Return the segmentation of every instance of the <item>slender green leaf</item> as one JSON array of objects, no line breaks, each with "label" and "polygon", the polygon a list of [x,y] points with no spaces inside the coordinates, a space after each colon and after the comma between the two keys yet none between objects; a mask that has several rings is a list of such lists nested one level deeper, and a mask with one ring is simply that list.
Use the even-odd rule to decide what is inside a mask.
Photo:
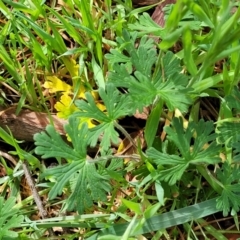
[{"label": "slender green leaf", "polygon": [[[142,228],[142,229],[133,234],[136,236],[141,234],[148,233],[162,229],[165,229],[171,227],[201,218],[208,216],[215,213],[220,212],[216,207],[216,198],[214,198],[209,200],[199,203],[183,208],[173,211],[161,214],[161,215],[154,216],[149,219],[147,219]],[[103,236],[108,234],[112,234],[116,236],[122,236],[129,224],[125,223],[123,224],[115,224],[107,228],[102,229],[96,234],[88,238],[88,240],[93,240],[98,239],[99,236]],[[138,220],[135,224],[136,225],[138,224]]]}]

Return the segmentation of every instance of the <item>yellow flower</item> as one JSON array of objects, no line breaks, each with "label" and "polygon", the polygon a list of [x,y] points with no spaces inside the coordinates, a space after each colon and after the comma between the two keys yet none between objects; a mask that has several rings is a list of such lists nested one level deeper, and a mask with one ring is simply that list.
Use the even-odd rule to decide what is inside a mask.
[{"label": "yellow flower", "polygon": [[[76,107],[72,101],[74,96],[76,96],[76,99],[81,98],[85,99],[85,95],[86,89],[84,85],[82,84],[79,85],[79,89],[75,89],[78,85],[78,81],[82,80],[78,77],[79,73],[79,65],[77,65],[75,60],[72,59],[70,60],[66,58],[64,62],[66,67],[65,67],[59,71],[60,75],[65,75],[68,71],[72,78],[73,86],[66,83],[56,76],[47,76],[44,84],[44,88],[48,89],[50,93],[62,92],[62,95],[59,100],[54,106],[57,111],[57,117],[64,119],[68,119],[70,115],[77,111],[82,111]],[[81,118],[79,128],[83,122],[87,122],[90,129],[96,125],[92,123],[92,119],[86,118]],[[106,109],[104,105],[100,103],[96,102],[96,104],[101,111],[103,111]],[[98,93],[94,91],[90,91],[93,97],[97,101],[98,97]],[[76,92],[74,92],[77,91],[77,95]]]},{"label": "yellow flower", "polygon": [[57,111],[58,111],[57,116],[60,118],[67,119],[70,115],[78,110],[78,108],[72,103],[71,105],[72,99],[72,98],[65,93],[61,96],[59,103],[58,101],[54,106]]},{"label": "yellow flower", "polygon": [[[61,100],[54,105],[54,106],[57,111],[58,111],[57,115],[59,118],[66,119],[72,114],[77,111],[81,111],[72,103],[71,105],[72,100],[73,99],[66,94],[63,94],[60,99]],[[85,122],[87,122],[89,128],[92,128],[96,126],[96,125],[92,123],[92,119],[88,118],[81,118],[79,127]],[[103,104],[101,107],[102,108]]]},{"label": "yellow flower", "polygon": [[82,124],[86,122],[88,124],[88,128],[92,128],[96,126],[96,125],[92,123],[92,119],[88,118],[81,118],[80,121],[79,129],[80,128]]},{"label": "yellow flower", "polygon": [[[44,88],[49,89],[49,92],[52,93],[61,92],[74,95],[73,89],[72,86],[71,86],[60,79],[58,77],[54,76],[47,76],[47,79],[43,86]],[[85,100],[85,94],[86,90],[84,86],[82,85],[81,85],[78,91],[77,96],[79,98],[84,98]],[[94,99],[97,99],[98,98],[98,94],[92,91],[92,96],[93,94]]]},{"label": "yellow flower", "polygon": [[72,87],[68,84],[64,82],[55,76],[47,76],[47,81],[44,83],[43,87],[49,89],[50,94],[51,93],[62,92],[70,93],[72,91]]},{"label": "yellow flower", "polygon": [[99,102],[96,102],[96,106],[103,112],[106,110],[106,106]]}]

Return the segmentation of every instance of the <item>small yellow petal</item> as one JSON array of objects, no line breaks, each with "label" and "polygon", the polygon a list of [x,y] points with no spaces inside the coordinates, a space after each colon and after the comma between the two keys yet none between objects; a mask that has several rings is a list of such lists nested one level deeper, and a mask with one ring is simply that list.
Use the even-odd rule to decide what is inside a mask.
[{"label": "small yellow petal", "polygon": [[82,85],[81,85],[78,91],[78,95],[77,93],[78,98],[82,98],[85,99],[85,94],[86,90],[84,86]]},{"label": "small yellow petal", "polygon": [[69,93],[70,91],[71,93],[72,87],[55,76],[47,76],[47,80],[44,84],[43,86],[48,89],[49,89],[49,92],[52,93],[58,92],[60,91]]},{"label": "small yellow petal", "polygon": [[96,102],[96,106],[102,111],[105,111],[106,109],[105,105],[101,104],[103,103]]},{"label": "small yellow petal", "polygon": [[65,58],[64,65],[65,63],[66,68],[69,72],[72,78],[80,76],[79,75],[79,66],[74,59],[70,58]]},{"label": "small yellow petal", "polygon": [[66,119],[72,114],[77,111],[78,111],[78,108],[73,104],[71,104],[72,98],[70,97],[66,94],[65,94],[63,95],[62,95],[59,102],[57,102],[54,106],[57,111],[58,111],[57,116],[60,118]]},{"label": "small yellow petal", "polygon": [[95,100],[99,99],[99,95],[97,91],[92,91],[91,93],[93,97]]},{"label": "small yellow petal", "polygon": [[88,127],[88,128],[92,128],[96,126],[97,125],[93,124],[90,118],[80,118],[80,126],[79,126],[80,128],[83,123],[87,123]]}]

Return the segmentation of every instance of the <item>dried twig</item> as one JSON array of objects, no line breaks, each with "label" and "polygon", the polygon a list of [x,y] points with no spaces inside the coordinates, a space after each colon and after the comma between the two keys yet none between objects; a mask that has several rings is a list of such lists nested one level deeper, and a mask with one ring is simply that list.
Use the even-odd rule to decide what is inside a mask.
[{"label": "dried twig", "polygon": [[2,151],[0,151],[0,156],[2,156],[2,157],[7,159],[8,160],[12,163],[13,163],[14,166],[18,165],[17,164],[17,162],[14,157],[13,157],[7,153]]},{"label": "dried twig", "polygon": [[[47,217],[47,212],[44,208],[42,201],[35,186],[35,184],[31,176],[30,169],[29,171],[28,163],[25,161],[22,162],[24,172],[28,185],[29,185],[33,195],[34,200],[35,200],[37,207],[42,218],[43,219]],[[54,235],[52,229],[48,229],[48,231],[51,236]]]}]

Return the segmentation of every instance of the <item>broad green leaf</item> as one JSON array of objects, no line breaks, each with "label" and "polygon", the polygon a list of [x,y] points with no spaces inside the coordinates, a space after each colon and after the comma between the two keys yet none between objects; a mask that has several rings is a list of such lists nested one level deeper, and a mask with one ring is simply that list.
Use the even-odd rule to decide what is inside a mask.
[{"label": "broad green leaf", "polygon": [[132,211],[137,214],[141,214],[142,212],[140,203],[138,203],[124,199],[122,199],[122,203],[128,208]]}]

